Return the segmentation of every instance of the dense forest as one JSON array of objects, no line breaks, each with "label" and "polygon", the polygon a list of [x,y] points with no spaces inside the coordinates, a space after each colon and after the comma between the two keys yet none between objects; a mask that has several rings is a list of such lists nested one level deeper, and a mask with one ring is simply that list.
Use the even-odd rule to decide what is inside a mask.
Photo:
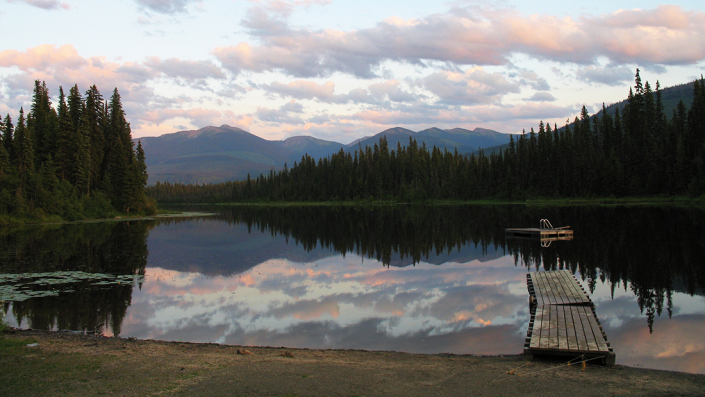
[{"label": "dense forest", "polygon": [[537,131],[524,132],[518,139],[511,139],[508,149],[487,155],[483,153],[467,155],[418,144],[411,137],[408,145],[389,148],[385,137],[372,147],[360,148],[351,154],[343,151],[317,161],[307,154],[290,168],[239,181],[208,185],[191,185],[160,183],[147,188],[148,194],[160,202],[328,201],[368,199],[407,201],[421,201],[431,199],[468,200],[486,199],[519,200],[529,197],[607,197],[673,195],[699,196],[705,193],[705,79],[695,80],[693,101],[689,110],[681,101],[670,116],[665,114],[659,82],[653,90],[648,81],[643,84],[637,68],[634,89],[630,88],[627,103],[621,111],[616,107],[613,113],[605,111],[591,117],[584,106],[580,115],[561,128],[540,122]]},{"label": "dense forest", "polygon": [[118,89],[114,90],[109,101],[105,101],[94,84],[82,97],[77,85],[71,88],[67,97],[60,86],[59,104],[56,109],[52,105],[46,84],[36,80],[30,112],[20,109],[18,118],[14,123],[9,114],[0,123],[0,223],[8,222],[11,218],[42,220],[52,215],[70,220],[107,217],[117,212],[126,213],[154,212],[155,207],[144,191],[147,180],[145,156],[140,143],[134,148],[130,126],[126,119]]}]

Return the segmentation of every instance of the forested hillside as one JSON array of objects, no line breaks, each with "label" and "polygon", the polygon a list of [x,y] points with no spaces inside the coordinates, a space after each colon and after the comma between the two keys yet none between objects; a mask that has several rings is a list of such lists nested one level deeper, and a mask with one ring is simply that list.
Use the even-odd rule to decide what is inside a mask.
[{"label": "forested hillside", "polygon": [[36,80],[31,108],[27,114],[20,108],[17,120],[13,121],[9,114],[0,123],[1,136],[0,147],[0,223],[9,222],[9,218],[43,220],[50,214],[69,220],[105,217],[117,212],[130,213],[153,212],[155,208],[144,192],[147,176],[144,151],[139,143],[134,149],[129,124],[126,119],[118,89],[114,90],[109,101],[105,101],[94,84],[82,97],[77,85],[71,88],[67,97],[61,87],[57,109],[52,106],[50,95],[45,83]]},{"label": "forested hillside", "polygon": [[273,170],[277,172],[283,170],[285,164],[291,165],[305,154],[311,156],[316,161],[339,152],[341,148],[346,152],[353,152],[360,147],[373,146],[383,135],[393,148],[398,142],[405,146],[411,137],[421,145],[424,141],[428,147],[436,146],[442,150],[446,148],[450,150],[457,148],[461,154],[482,148],[509,142],[509,135],[490,130],[478,128],[472,131],[459,128],[447,130],[432,128],[417,132],[398,127],[388,129],[373,136],[364,138],[347,145],[340,143],[318,139],[308,136],[294,136],[282,141],[270,141],[236,127],[222,125],[218,127],[210,126],[195,130],[181,131],[156,137],[146,137],[141,139],[150,172],[149,185],[161,182],[192,184],[207,184],[246,179],[247,175],[259,175]]},{"label": "forested hillside", "polygon": [[591,117],[584,106],[580,117],[560,131],[557,127],[539,123],[538,131],[531,130],[510,142],[506,149],[486,155],[482,152],[468,156],[418,145],[412,138],[407,146],[389,147],[384,136],[372,147],[360,148],[352,154],[342,151],[317,161],[306,155],[290,168],[237,182],[201,186],[161,183],[149,188],[149,194],[161,202],[238,201],[325,201],[367,199],[380,199],[410,201],[429,199],[520,199],[530,196],[553,197],[616,197],[636,195],[702,195],[705,191],[705,79],[693,83],[693,101],[689,110],[681,101],[670,118],[665,114],[660,89],[652,90],[648,81],[643,85],[637,68],[634,90],[630,89],[626,106],[612,115],[605,111],[601,117]]}]

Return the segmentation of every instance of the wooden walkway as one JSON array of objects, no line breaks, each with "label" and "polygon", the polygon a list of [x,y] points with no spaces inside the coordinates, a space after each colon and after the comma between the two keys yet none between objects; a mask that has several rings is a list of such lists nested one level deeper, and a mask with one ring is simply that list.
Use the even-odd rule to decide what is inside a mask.
[{"label": "wooden walkway", "polygon": [[616,357],[609,343],[595,312],[593,304],[576,278],[566,270],[559,271],[535,272],[527,274],[527,283],[530,295],[531,317],[524,350],[525,355],[548,355],[583,356],[587,358],[601,357],[604,364],[614,365]]}]

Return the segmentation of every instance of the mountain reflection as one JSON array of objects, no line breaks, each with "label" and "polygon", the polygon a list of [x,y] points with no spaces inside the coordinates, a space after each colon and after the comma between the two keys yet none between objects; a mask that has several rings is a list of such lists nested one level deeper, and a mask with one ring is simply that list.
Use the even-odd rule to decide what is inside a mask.
[{"label": "mountain reflection", "polygon": [[[479,353],[493,354],[521,351],[528,313],[525,273],[530,270],[568,269],[579,275],[591,292],[612,300],[599,315],[606,323],[635,322],[613,314],[636,307],[647,319],[643,329],[653,333],[655,317],[674,314],[673,294],[703,296],[705,269],[701,264],[705,248],[705,215],[701,209],[628,207],[420,206],[356,207],[237,207],[211,207],[219,216],[210,218],[168,218],[150,221],[70,225],[0,232],[0,273],[32,273],[68,270],[117,274],[145,274],[145,284],[112,286],[103,290],[78,283],[69,287],[75,292],[5,304],[17,321],[34,328],[108,331],[148,338],[299,347],[358,348],[430,352]],[[557,241],[545,248],[537,241],[504,238],[506,227],[535,227],[545,217],[557,226],[569,226],[576,232],[574,241]],[[621,328],[609,337],[627,344],[632,335]],[[686,321],[682,316],[673,323],[700,324],[700,317]]]}]

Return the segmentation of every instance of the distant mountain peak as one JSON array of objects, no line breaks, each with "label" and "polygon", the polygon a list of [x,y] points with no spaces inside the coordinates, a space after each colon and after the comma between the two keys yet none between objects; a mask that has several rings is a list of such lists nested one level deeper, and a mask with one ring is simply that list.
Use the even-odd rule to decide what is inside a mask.
[{"label": "distant mountain peak", "polygon": [[165,181],[188,183],[209,183],[244,179],[249,174],[253,177],[265,173],[282,169],[285,164],[292,164],[306,154],[315,159],[323,158],[342,150],[349,152],[377,144],[382,136],[386,136],[389,147],[395,150],[398,145],[408,146],[410,136],[421,145],[425,144],[429,148],[436,146],[440,149],[457,150],[461,153],[471,152],[478,148],[498,145],[509,141],[509,136],[491,130],[477,129],[483,133],[457,128],[452,130],[433,128],[418,132],[401,127],[390,128],[373,136],[361,138],[348,145],[307,136],[297,136],[288,138],[282,141],[270,141],[252,134],[239,128],[224,124],[220,126],[209,126],[197,130],[181,131],[156,137],[142,138],[142,145],[145,150],[150,182]]},{"label": "distant mountain peak", "polygon": [[374,135],[377,136],[391,134],[415,135],[417,133],[413,131],[402,127],[393,127],[381,132],[381,133]]},{"label": "distant mountain peak", "polygon": [[172,134],[164,134],[167,135],[174,135],[189,138],[195,138],[201,136],[208,136],[217,134],[222,133],[231,133],[233,132],[250,134],[249,133],[237,127],[233,127],[226,124],[224,124],[218,127],[212,126],[203,127],[203,128],[197,130],[193,130],[179,131]]}]

